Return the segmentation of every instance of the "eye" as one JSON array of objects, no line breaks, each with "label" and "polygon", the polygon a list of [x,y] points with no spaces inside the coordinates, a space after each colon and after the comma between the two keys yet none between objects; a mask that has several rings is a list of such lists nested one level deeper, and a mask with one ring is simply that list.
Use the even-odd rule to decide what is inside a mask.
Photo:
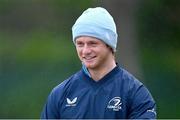
[{"label": "eye", "polygon": [[97,46],[98,43],[94,41],[91,41],[89,44],[92,46]]},{"label": "eye", "polygon": [[76,44],[76,46],[81,47],[83,47],[84,43],[80,41],[77,41]]}]

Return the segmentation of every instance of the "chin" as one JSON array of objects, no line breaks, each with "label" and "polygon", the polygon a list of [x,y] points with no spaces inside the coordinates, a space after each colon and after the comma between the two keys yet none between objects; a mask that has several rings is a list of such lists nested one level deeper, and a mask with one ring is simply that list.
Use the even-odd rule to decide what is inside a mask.
[{"label": "chin", "polygon": [[97,67],[97,65],[95,64],[85,64],[85,66],[89,69],[96,69]]},{"label": "chin", "polygon": [[94,65],[93,64],[89,64],[85,63],[85,66],[90,69],[94,68]]}]

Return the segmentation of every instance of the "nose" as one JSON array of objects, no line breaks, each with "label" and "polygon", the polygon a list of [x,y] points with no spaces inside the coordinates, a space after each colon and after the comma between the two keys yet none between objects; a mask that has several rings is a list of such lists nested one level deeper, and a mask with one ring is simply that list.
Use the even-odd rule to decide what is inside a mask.
[{"label": "nose", "polygon": [[85,55],[87,55],[91,53],[91,49],[90,48],[86,43],[83,48],[82,53]]}]

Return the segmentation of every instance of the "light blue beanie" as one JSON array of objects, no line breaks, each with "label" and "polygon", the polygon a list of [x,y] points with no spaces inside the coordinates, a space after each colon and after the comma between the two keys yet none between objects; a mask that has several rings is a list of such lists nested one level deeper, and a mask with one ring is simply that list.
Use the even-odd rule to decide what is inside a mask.
[{"label": "light blue beanie", "polygon": [[74,45],[77,37],[84,36],[89,36],[97,38],[101,40],[111,47],[115,53],[116,49],[117,43],[117,35],[118,37],[116,30],[116,26],[114,21],[112,17],[107,10],[101,7],[97,7],[95,8],[89,8],[82,13],[82,14],[76,21],[72,28],[72,33]]}]

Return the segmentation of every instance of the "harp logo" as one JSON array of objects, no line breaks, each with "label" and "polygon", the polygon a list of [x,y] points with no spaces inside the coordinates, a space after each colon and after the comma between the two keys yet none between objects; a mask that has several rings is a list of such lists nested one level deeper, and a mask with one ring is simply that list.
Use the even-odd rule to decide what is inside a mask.
[{"label": "harp logo", "polygon": [[112,109],[114,111],[118,111],[123,108],[120,106],[122,105],[121,98],[119,97],[116,97],[112,98],[109,102],[107,107],[108,109]]}]

